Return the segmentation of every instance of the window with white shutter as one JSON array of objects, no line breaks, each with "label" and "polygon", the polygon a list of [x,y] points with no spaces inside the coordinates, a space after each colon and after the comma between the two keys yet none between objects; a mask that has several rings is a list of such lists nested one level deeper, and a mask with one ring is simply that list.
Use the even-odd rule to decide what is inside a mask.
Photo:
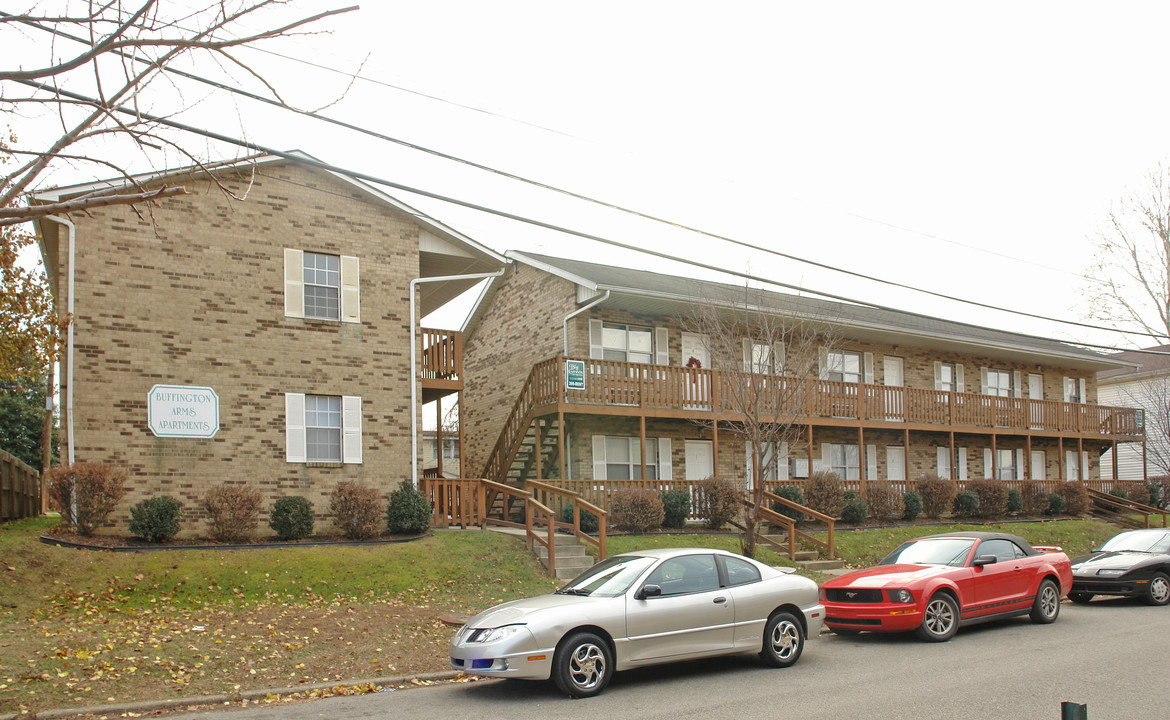
[{"label": "window with white shutter", "polygon": [[361,398],[357,396],[332,396],[297,393],[286,393],[286,462],[312,462],[360,464],[362,460]]},{"label": "window with white shutter", "polygon": [[284,256],[285,316],[356,323],[360,322],[360,266],[358,258],[285,248]]}]

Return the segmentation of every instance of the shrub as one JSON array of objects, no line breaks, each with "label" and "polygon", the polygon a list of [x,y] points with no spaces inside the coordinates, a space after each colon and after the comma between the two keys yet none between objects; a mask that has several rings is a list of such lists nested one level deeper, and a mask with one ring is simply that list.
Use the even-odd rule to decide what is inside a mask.
[{"label": "shrub", "polygon": [[313,530],[312,504],[304,497],[298,496],[279,497],[274,503],[269,520],[269,526],[277,535],[280,540],[298,540],[311,535]]},{"label": "shrub", "polygon": [[1047,500],[1047,507],[1044,513],[1051,515],[1058,515],[1063,512],[1065,505],[1065,499],[1063,495],[1059,493],[1049,493]]},{"label": "shrub", "polygon": [[868,504],[865,499],[854,493],[852,497],[845,501],[841,514],[842,521],[852,524],[861,524],[867,519],[869,512]]},{"label": "shrub", "polygon": [[433,512],[433,507],[426,494],[413,487],[411,481],[404,479],[397,490],[391,493],[387,508],[387,529],[391,534],[418,535],[425,533],[430,529]]},{"label": "shrub", "polygon": [[866,484],[864,496],[867,504],[870,516],[877,520],[884,522],[891,522],[901,519],[905,511],[901,490],[891,483],[882,481],[871,481]]},{"label": "shrub", "polygon": [[376,490],[364,486],[354,481],[340,481],[330,495],[330,513],[335,523],[346,538],[361,540],[376,537],[379,533],[384,512],[384,504]]},{"label": "shrub", "polygon": [[[775,493],[778,496],[801,505],[806,505],[804,495],[799,487],[785,485],[776,488]],[[773,501],[772,506],[773,511],[791,518],[795,522],[799,523],[806,519],[806,515],[802,512],[789,507],[779,502]]]},{"label": "shrub", "polygon": [[1063,508],[1065,513],[1070,515],[1077,516],[1082,514],[1088,510],[1090,503],[1090,497],[1087,489],[1083,484],[1078,481],[1067,482],[1062,485],[1059,492],[1064,500],[1064,504]]},{"label": "shrub", "polygon": [[1005,516],[1007,511],[1008,495],[1007,487],[1000,481],[988,479],[969,481],[966,486],[966,490],[978,496],[978,505],[976,516],[982,518],[999,518]]},{"label": "shrub", "polygon": [[1128,494],[1126,490],[1122,488],[1118,487],[1114,487],[1108,491],[1108,494],[1121,499],[1128,499]]},{"label": "shrub", "polygon": [[902,519],[911,522],[915,520],[922,513],[923,503],[921,495],[915,491],[908,491],[903,494],[903,504],[905,509]]},{"label": "shrub", "polygon": [[644,532],[660,528],[665,520],[664,505],[659,494],[648,488],[633,488],[614,491],[610,502],[610,511],[615,527],[619,529],[634,532]]},{"label": "shrub", "polygon": [[170,496],[158,496],[141,501],[132,507],[129,528],[131,534],[153,543],[167,542],[179,532],[182,509],[182,502]]},{"label": "shrub", "polygon": [[921,477],[918,482],[918,491],[921,496],[924,514],[929,518],[938,519],[951,510],[956,496],[957,488],[953,482],[942,479],[932,473]]},{"label": "shrub", "polygon": [[955,496],[953,506],[953,512],[956,517],[967,518],[975,516],[979,509],[980,498],[976,493],[969,490],[964,490],[959,492]]},{"label": "shrub", "polygon": [[1170,507],[1170,476],[1156,476],[1148,478],[1149,483],[1147,487],[1151,505],[1164,509]]},{"label": "shrub", "polygon": [[1042,484],[1034,481],[1026,481],[1022,486],[1021,492],[1023,503],[1023,510],[1026,514],[1033,515],[1040,515],[1046,513],[1049,504],[1048,499],[1048,493]]},{"label": "shrub", "polygon": [[805,496],[807,500],[806,505],[811,508],[834,518],[839,517],[843,510],[845,503],[844,494],[839,476],[831,472],[818,471],[811,474],[805,483]]},{"label": "shrub", "polygon": [[1149,488],[1145,483],[1136,481],[1120,482],[1117,486],[1127,493],[1127,497],[1133,502],[1146,505],[1150,504],[1151,497]]},{"label": "shrub", "polygon": [[1010,514],[1016,514],[1022,512],[1024,505],[1024,501],[1022,493],[1020,491],[1013,488],[1008,490],[1007,505],[1007,512]]},{"label": "shrub", "polygon": [[251,485],[236,485],[220,484],[211,487],[203,498],[202,507],[207,512],[211,538],[218,542],[237,542],[247,539],[256,528],[262,497],[260,491]]},{"label": "shrub", "polygon": [[722,527],[735,516],[738,509],[740,494],[739,488],[731,480],[715,477],[711,477],[699,483],[697,501],[696,514],[705,520],[708,529],[717,530]]},{"label": "shrub", "polygon": [[660,495],[664,509],[664,517],[663,526],[669,528],[683,528],[690,513],[691,505],[691,498],[688,491],[680,489],[663,491]]},{"label": "shrub", "polygon": [[62,521],[83,536],[90,536],[108,517],[125,495],[126,471],[103,463],[85,462],[51,469],[46,474],[52,506],[61,513]]},{"label": "shrub", "polygon": [[[597,516],[586,510],[582,509],[579,514],[579,524],[581,531],[588,534],[597,532],[600,524]],[[571,524],[573,520],[573,505],[571,502],[566,504],[562,510],[561,517],[562,522]]]}]

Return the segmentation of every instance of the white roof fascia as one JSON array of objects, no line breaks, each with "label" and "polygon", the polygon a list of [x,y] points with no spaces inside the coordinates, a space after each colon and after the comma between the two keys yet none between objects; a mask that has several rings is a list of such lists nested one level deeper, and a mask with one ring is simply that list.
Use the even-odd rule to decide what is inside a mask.
[{"label": "white roof fascia", "polygon": [[[566,271],[561,268],[534,259],[521,252],[511,250],[504,253],[507,258],[519,261],[587,288],[594,292],[599,292],[603,288],[598,283],[583,277]],[[642,294],[652,295],[650,292]],[[624,293],[627,289],[621,289]]]}]

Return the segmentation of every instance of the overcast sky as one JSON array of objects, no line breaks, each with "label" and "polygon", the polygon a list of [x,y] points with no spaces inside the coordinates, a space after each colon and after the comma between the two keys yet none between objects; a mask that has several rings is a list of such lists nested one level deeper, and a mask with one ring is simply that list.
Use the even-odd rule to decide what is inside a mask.
[{"label": "overcast sky", "polygon": [[[361,75],[344,100],[323,112],[411,142],[690,226],[829,264],[978,301],[1061,318],[1085,320],[1082,275],[1092,259],[1092,237],[1127,186],[1139,187],[1154,165],[1170,153],[1170,93],[1165,92],[1165,28],[1170,26],[1170,3],[696,2],[594,2],[583,4],[498,0],[494,2],[375,2],[327,24],[335,32],[277,46],[282,53],[352,72],[369,53]],[[970,322],[1066,339],[1118,344],[1121,338],[948,303],[820,270],[597,208],[328,126],[293,119],[206,91],[187,91],[186,100],[200,99],[185,120],[233,134],[241,124],[254,142],[282,149],[298,148],[326,161],[515,214],[795,285]],[[390,192],[496,250],[519,249],[687,274],[694,271],[396,191]],[[283,58],[252,57],[299,104],[318,107],[345,89],[346,78]],[[294,4],[308,11],[343,5],[313,1]],[[12,65],[12,44],[0,57]]]}]

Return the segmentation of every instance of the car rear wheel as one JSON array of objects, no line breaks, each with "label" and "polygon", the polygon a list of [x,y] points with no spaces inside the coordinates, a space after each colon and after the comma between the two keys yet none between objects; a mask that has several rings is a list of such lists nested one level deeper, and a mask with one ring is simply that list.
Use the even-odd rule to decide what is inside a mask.
[{"label": "car rear wheel", "polygon": [[799,622],[792,614],[783,612],[776,614],[769,618],[763,634],[763,645],[760,656],[765,663],[773,667],[788,667],[796,663],[802,652],[804,644],[804,636],[802,628]]},{"label": "car rear wheel", "polygon": [[1170,578],[1164,572],[1156,572],[1151,579],[1147,587],[1146,602],[1151,605],[1161,606],[1170,603]]},{"label": "car rear wheel", "polygon": [[1040,585],[1029,618],[1036,623],[1046,624],[1054,622],[1058,618],[1060,607],[1060,593],[1055,583],[1049,579],[1045,579]]},{"label": "car rear wheel", "polygon": [[1082,592],[1069,592],[1068,597],[1073,603],[1082,604],[1086,604],[1090,602],[1094,596],[1093,594]]},{"label": "car rear wheel", "polygon": [[923,620],[916,632],[920,639],[930,642],[941,642],[949,640],[957,631],[959,622],[959,614],[957,603],[948,593],[938,593],[930,598],[925,609]]},{"label": "car rear wheel", "polygon": [[600,694],[608,684],[613,674],[613,660],[608,644],[601,638],[589,632],[580,632],[567,637],[560,645],[554,655],[552,674],[554,682],[559,689],[571,697],[591,697]]}]

